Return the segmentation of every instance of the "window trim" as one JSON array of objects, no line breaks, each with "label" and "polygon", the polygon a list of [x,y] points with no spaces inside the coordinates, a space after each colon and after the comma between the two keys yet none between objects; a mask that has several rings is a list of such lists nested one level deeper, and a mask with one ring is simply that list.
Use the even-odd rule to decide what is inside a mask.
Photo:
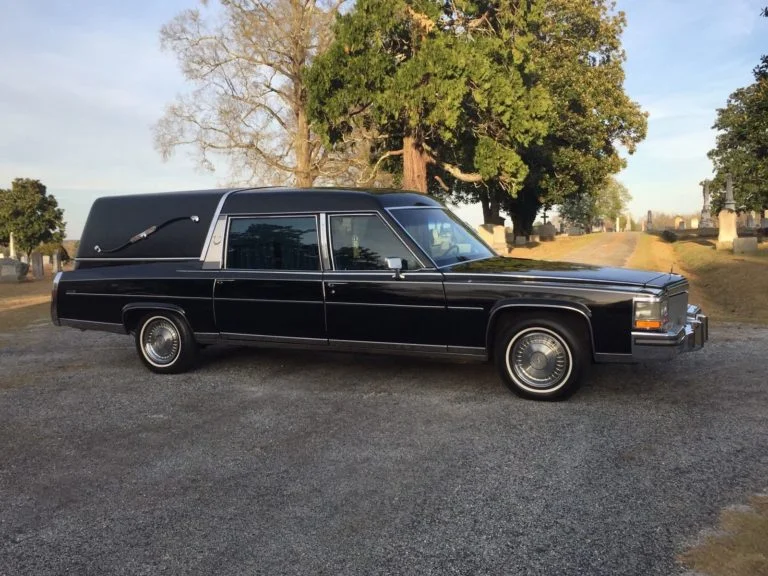
[{"label": "window trim", "polygon": [[409,247],[407,243],[394,227],[377,211],[343,212],[336,212],[330,212],[325,214],[327,220],[326,225],[328,250],[330,259],[331,271],[342,273],[391,273],[391,271],[378,269],[370,270],[340,270],[336,269],[333,255],[334,251],[333,246],[330,218],[335,217],[349,217],[360,216],[369,217],[373,216],[378,218],[391,230],[395,237],[420,266],[420,268],[406,271],[406,273],[418,272],[424,270],[430,270],[436,268],[426,266],[414,251]]},{"label": "window trim", "polygon": [[[225,236],[223,262],[222,270],[238,272],[299,273],[321,274],[323,271],[319,217],[317,212],[299,214],[287,213],[279,214],[271,213],[267,214],[231,215],[227,215],[227,220]],[[251,219],[304,218],[309,219],[311,216],[315,221],[315,231],[317,242],[318,268],[315,270],[293,270],[262,268],[230,268],[228,265],[228,258],[229,254],[228,250],[231,224],[233,220]]]}]

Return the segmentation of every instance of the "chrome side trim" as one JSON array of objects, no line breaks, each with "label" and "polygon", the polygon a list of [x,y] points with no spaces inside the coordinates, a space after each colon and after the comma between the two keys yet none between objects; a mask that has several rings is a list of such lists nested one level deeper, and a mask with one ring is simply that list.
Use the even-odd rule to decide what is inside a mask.
[{"label": "chrome side trim", "polygon": [[57,299],[60,280],[63,273],[60,271],[54,276],[51,297],[51,309],[50,311],[51,315],[52,323],[57,326],[61,326],[58,315],[58,304]]},{"label": "chrome side trim", "polygon": [[61,318],[59,325],[84,330],[91,330],[104,331],[119,334],[127,334],[125,327],[121,324],[103,322],[80,320]]},{"label": "chrome side trim", "polygon": [[204,261],[210,243],[218,220],[224,205],[229,196],[233,193],[250,189],[248,188],[240,188],[238,189],[230,190],[223,194],[215,210],[209,226],[209,229],[203,244],[201,254],[199,258],[200,261]]},{"label": "chrome side trim", "polygon": [[[657,294],[622,289],[590,288],[579,286],[572,286],[568,284],[548,283],[544,281],[539,284],[535,284],[525,283],[525,289],[537,289],[550,290],[554,288],[566,290],[597,292],[601,292],[639,296],[648,295],[654,298]],[[447,280],[443,283],[448,286],[473,287],[479,286],[519,288],[521,284],[512,282],[505,283],[499,282],[460,282]],[[520,280],[525,279],[518,277],[512,277],[511,280]],[[638,290],[643,289],[638,286]]]},{"label": "chrome side trim", "polygon": [[[206,251],[202,265],[202,270],[219,270],[223,267],[225,238],[227,222],[227,216],[219,216],[218,220],[215,222],[214,231],[212,238],[212,243]],[[218,242],[216,241],[218,237]]]},{"label": "chrome side trim", "polygon": [[449,346],[451,345],[447,346],[447,351],[452,354],[462,355],[487,358],[487,352],[484,348],[480,347]]},{"label": "chrome side trim", "polygon": [[220,341],[220,337],[219,333],[195,332],[194,334],[195,340],[199,343],[214,343]]},{"label": "chrome side trim", "polygon": [[544,308],[549,309],[565,310],[577,313],[584,317],[587,322],[590,338],[590,342],[591,348],[590,352],[593,358],[596,350],[593,329],[590,315],[581,308],[564,304],[551,304],[532,302],[523,302],[519,303],[514,303],[504,304],[491,310],[488,322],[486,337],[486,347],[490,352],[492,337],[492,329],[494,326],[494,319],[500,311],[510,308],[517,308],[540,309]]},{"label": "chrome side trim", "polygon": [[449,311],[453,310],[462,311],[485,311],[485,308],[481,307],[474,307],[454,306],[446,306]]},{"label": "chrome side trim", "polygon": [[283,336],[255,334],[250,334],[227,332],[220,333],[222,339],[229,340],[238,340],[295,344],[319,344],[328,345],[328,340],[324,338],[318,338]]},{"label": "chrome side trim", "polygon": [[230,302],[253,302],[258,303],[281,304],[309,304],[321,305],[325,304],[322,300],[308,301],[291,300],[273,299],[243,298],[216,297],[217,302],[225,301]]},{"label": "chrome side trim", "polygon": [[377,307],[390,308],[422,309],[446,310],[444,305],[418,305],[386,303],[388,304],[380,303],[376,303],[336,301],[327,301],[326,305],[355,306]]},{"label": "chrome side trim", "polygon": [[[453,272],[449,271],[444,273],[448,282],[454,276],[487,276],[495,276],[500,280],[538,280],[548,282],[553,282],[576,283],[587,284],[592,283],[604,285],[626,286],[649,290],[663,291],[663,288],[652,287],[637,283],[609,280],[593,279],[585,280],[577,278],[550,276],[539,276],[523,274],[519,275],[511,274],[492,274],[480,272],[467,273],[465,272]],[[466,283],[474,284],[478,284],[470,280]]]},{"label": "chrome side trim", "polygon": [[351,346],[357,349],[373,348],[381,350],[403,351],[447,353],[447,346],[443,345],[414,344],[408,343],[347,340],[331,339],[329,342],[331,347],[342,348]]},{"label": "chrome side trim", "polygon": [[112,258],[107,258],[83,257],[74,259],[78,262],[83,261],[106,261],[145,262],[175,261],[196,261],[199,259],[195,257],[155,257],[133,258],[120,258],[116,257]]},{"label": "chrome side trim", "polygon": [[120,294],[98,293],[84,292],[68,291],[65,293],[69,296],[82,296],[111,297],[134,298],[168,299],[193,300],[201,300],[210,301],[209,297],[163,295],[153,294],[141,295],[143,294]]}]

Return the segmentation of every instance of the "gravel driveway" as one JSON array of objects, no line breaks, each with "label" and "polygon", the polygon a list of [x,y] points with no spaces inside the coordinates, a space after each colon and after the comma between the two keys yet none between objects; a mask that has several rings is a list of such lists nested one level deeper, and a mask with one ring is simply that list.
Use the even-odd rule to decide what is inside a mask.
[{"label": "gravel driveway", "polygon": [[573,251],[563,257],[562,261],[605,266],[624,267],[635,249],[641,234],[640,232],[617,232],[615,233],[608,233],[592,234],[593,241],[579,249]]},{"label": "gravel driveway", "polygon": [[674,555],[701,529],[714,523],[721,507],[740,502],[768,485],[768,388],[765,359],[768,329],[715,325],[707,351],[656,366],[595,366],[585,387],[567,403],[524,402],[504,390],[490,366],[396,358],[263,350],[210,348],[199,371],[176,377],[153,376],[140,365],[129,338],[40,325],[0,340],[0,575],[92,574],[440,574],[645,575],[678,573]]}]

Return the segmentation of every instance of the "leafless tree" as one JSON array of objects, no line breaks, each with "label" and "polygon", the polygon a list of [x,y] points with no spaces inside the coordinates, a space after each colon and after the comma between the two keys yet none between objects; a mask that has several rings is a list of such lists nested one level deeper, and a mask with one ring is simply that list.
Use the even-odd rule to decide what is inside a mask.
[{"label": "leafless tree", "polygon": [[323,146],[312,130],[307,115],[307,97],[301,70],[330,44],[333,18],[348,0],[220,0],[216,8],[201,0],[201,6],[182,12],[161,29],[161,46],[176,55],[182,72],[194,88],[169,105],[154,129],[156,146],[166,160],[179,146],[192,145],[203,168],[214,170],[214,160],[226,158],[238,181],[311,186],[318,178],[328,181],[338,180],[350,170],[350,161]]}]

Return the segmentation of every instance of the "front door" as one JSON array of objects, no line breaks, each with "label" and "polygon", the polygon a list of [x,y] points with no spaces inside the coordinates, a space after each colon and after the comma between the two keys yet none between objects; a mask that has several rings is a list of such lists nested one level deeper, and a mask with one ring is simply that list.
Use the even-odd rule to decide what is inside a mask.
[{"label": "front door", "polygon": [[[447,343],[445,320],[446,308],[441,273],[422,263],[378,213],[363,214],[332,214],[328,216],[328,228],[331,269],[325,274],[326,310],[328,335],[331,345],[356,345],[362,348],[434,349],[445,350]],[[401,257],[404,268],[399,277],[387,267],[386,258]]]},{"label": "front door", "polygon": [[312,215],[257,216],[231,217],[228,224],[224,268],[218,275],[214,289],[214,305],[217,326],[222,338],[291,343],[326,343],[322,275],[320,260],[317,216]]}]

